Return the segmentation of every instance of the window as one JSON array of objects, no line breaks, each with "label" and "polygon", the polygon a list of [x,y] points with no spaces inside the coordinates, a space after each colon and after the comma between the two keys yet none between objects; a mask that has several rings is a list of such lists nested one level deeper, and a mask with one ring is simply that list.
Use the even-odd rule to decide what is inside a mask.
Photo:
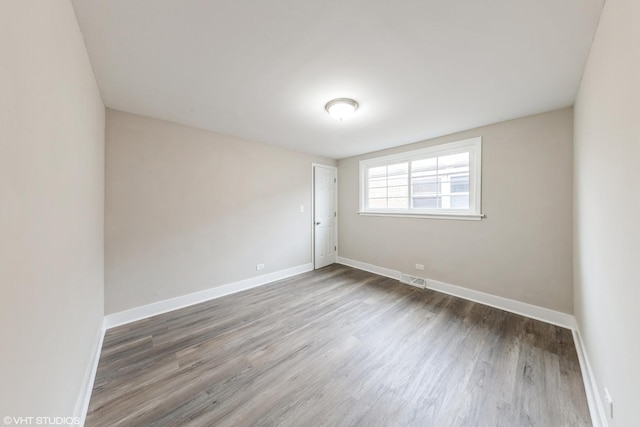
[{"label": "window", "polygon": [[435,146],[389,156],[360,161],[360,214],[372,215],[410,216],[469,219],[480,219],[482,215],[480,210],[481,178],[481,137]]}]

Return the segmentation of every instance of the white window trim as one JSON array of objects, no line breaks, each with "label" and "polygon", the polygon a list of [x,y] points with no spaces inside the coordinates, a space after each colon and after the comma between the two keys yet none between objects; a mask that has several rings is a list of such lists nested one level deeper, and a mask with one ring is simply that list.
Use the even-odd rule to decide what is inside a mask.
[{"label": "white window trim", "polygon": [[[364,216],[385,216],[392,217],[427,218],[466,220],[481,220],[484,216],[481,212],[481,165],[482,137],[477,137],[455,142],[441,144],[420,149],[386,156],[362,160],[359,163],[359,209],[358,214]],[[466,151],[470,153],[469,189],[470,195],[470,209],[462,211],[458,209],[366,209],[367,180],[366,175],[368,168],[387,165],[392,163],[412,160],[423,157],[434,157],[441,153],[453,154]]]}]

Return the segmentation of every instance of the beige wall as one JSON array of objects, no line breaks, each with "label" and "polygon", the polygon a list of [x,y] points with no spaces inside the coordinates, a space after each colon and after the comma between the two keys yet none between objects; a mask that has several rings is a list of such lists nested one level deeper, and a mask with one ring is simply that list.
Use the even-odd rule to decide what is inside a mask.
[{"label": "beige wall", "polygon": [[[339,256],[348,258],[439,281],[568,313],[572,313],[572,109],[564,109],[471,130],[428,141],[339,161]],[[482,210],[487,216],[481,221],[470,221],[359,216],[357,212],[359,199],[358,178],[359,160],[477,136],[483,137],[482,168]],[[414,270],[415,263],[425,264],[425,272]]]},{"label": "beige wall", "polygon": [[638,264],[640,256],[640,3],[636,0],[608,0],[605,5],[583,77],[575,108],[575,294],[574,304],[577,319],[595,377],[602,401],[607,387],[614,402],[613,426],[640,426],[640,315],[640,272]]},{"label": "beige wall", "polygon": [[[267,145],[255,143],[181,125],[108,109],[107,113],[106,190],[105,309],[108,314],[179,296],[311,262],[311,162],[335,165],[333,161]],[[258,262],[267,265],[263,271],[255,271]],[[303,204],[306,212],[298,211]]]},{"label": "beige wall", "polygon": [[0,6],[0,186],[0,416],[72,416],[82,387],[85,373],[91,362],[103,316],[104,109],[72,7],[68,1],[37,1],[3,0]]}]

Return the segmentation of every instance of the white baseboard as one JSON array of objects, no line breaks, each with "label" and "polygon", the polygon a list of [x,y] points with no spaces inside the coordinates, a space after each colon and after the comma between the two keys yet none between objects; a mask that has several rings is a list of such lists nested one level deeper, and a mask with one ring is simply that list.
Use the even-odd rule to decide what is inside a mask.
[{"label": "white baseboard", "polygon": [[[570,329],[575,329],[577,325],[574,316],[564,313],[506,298],[430,279],[425,279],[427,288],[458,297],[476,302],[545,322]],[[338,263],[399,280],[402,272],[342,257],[338,257]]]},{"label": "white baseboard", "polygon": [[587,354],[584,342],[580,333],[579,328],[573,329],[573,336],[580,365],[586,394],[593,427],[608,427],[608,420],[606,416],[605,406],[600,394]]},{"label": "white baseboard", "polygon": [[84,426],[92,392],[97,370],[105,332],[103,320],[94,341],[93,351],[91,359],[85,370],[82,386],[78,397],[76,403],[73,416],[78,418],[80,421],[79,426]]},{"label": "white baseboard", "polygon": [[105,330],[118,326],[144,319],[153,316],[189,306],[217,298],[263,285],[299,274],[313,270],[313,263],[306,264],[270,273],[239,281],[197,292],[161,301],[119,312],[111,314],[105,316]]},{"label": "white baseboard", "polygon": [[398,280],[400,281],[401,273],[397,271],[383,267],[378,266],[338,256],[336,261],[337,263],[355,268],[383,276]]},{"label": "white baseboard", "polygon": [[430,279],[426,279],[426,286],[427,288],[486,305],[548,323],[570,329],[576,329],[576,322],[574,316],[569,314],[522,302],[450,284]]}]

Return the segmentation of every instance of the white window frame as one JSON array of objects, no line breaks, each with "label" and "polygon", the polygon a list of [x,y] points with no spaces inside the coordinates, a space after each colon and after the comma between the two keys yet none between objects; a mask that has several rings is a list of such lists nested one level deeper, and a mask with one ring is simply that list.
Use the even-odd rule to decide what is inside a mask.
[{"label": "white window frame", "polygon": [[[455,219],[466,220],[481,220],[484,216],[481,212],[481,165],[482,137],[476,137],[460,141],[436,145],[424,148],[381,157],[367,159],[359,161],[359,187],[360,193],[359,214],[366,216],[414,217],[421,218]],[[453,209],[437,209],[411,208],[411,202],[408,209],[382,208],[371,209],[367,207],[367,187],[368,183],[367,174],[369,168],[382,166],[405,162],[409,162],[408,178],[409,194],[407,198],[411,198],[411,161],[465,152],[469,152],[469,210]]]}]

